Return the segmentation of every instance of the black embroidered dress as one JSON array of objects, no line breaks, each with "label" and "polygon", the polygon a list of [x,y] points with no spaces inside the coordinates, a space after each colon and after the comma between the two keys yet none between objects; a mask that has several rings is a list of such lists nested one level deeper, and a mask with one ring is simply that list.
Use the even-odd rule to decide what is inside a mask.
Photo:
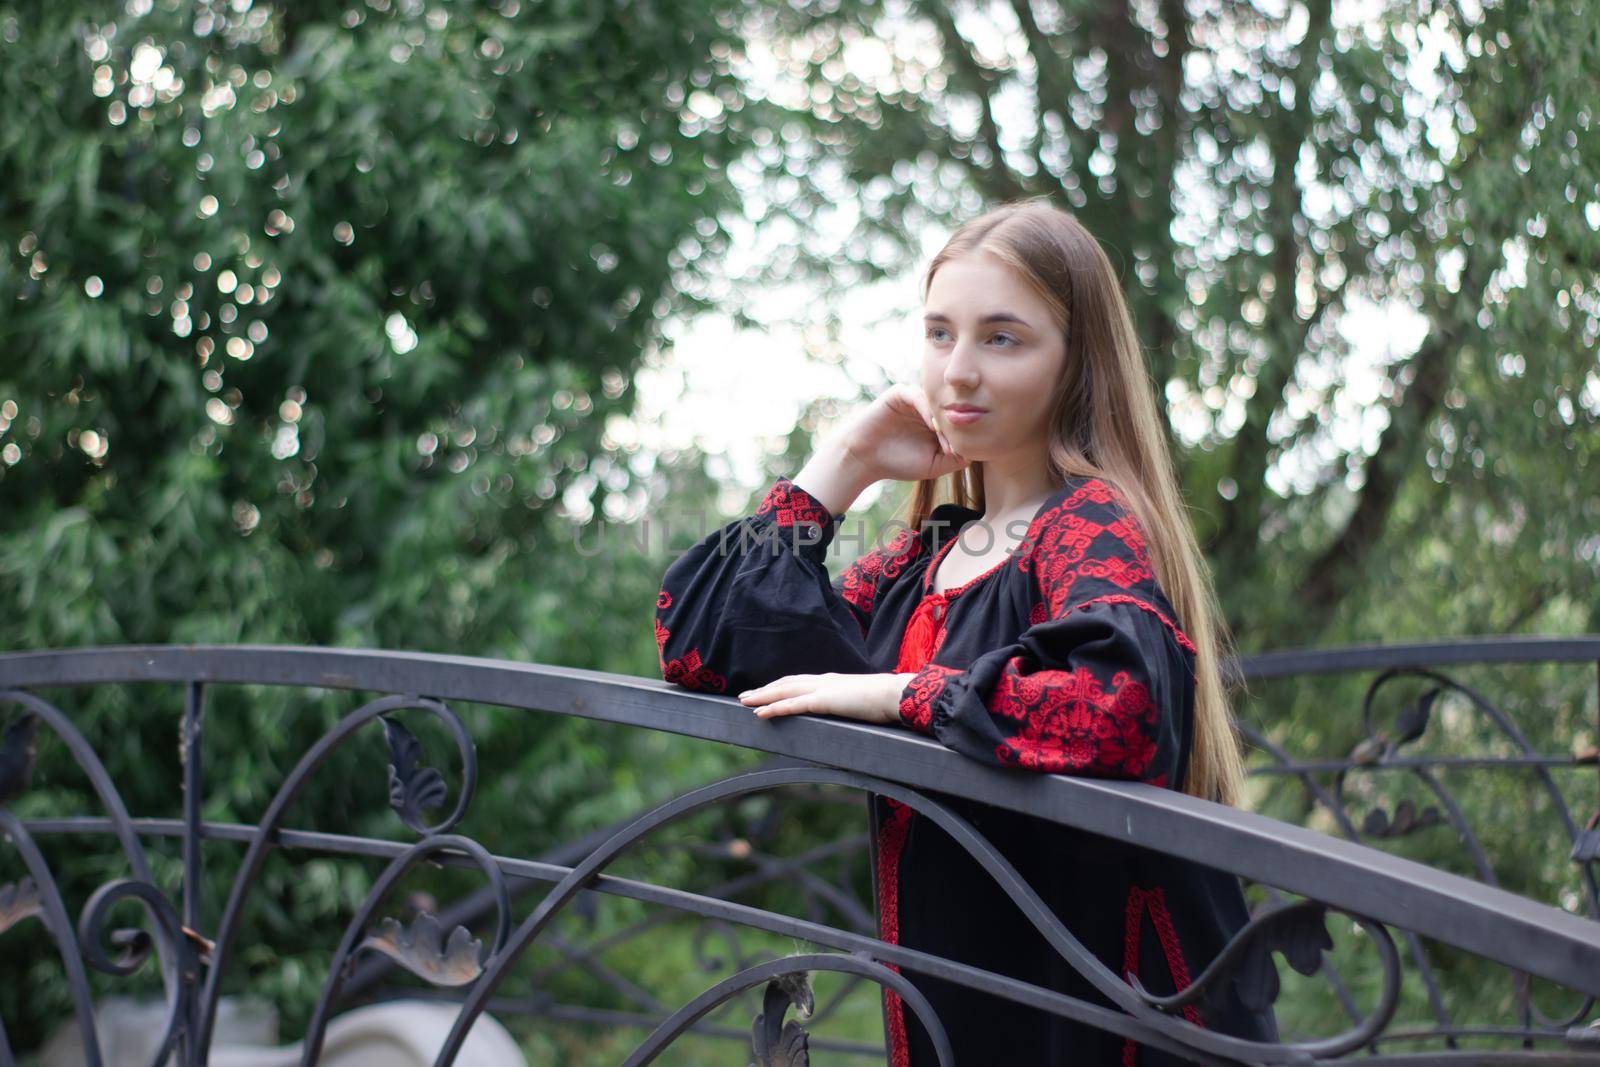
[{"label": "black embroidered dress", "polygon": [[[915,672],[898,707],[903,724],[973,759],[1032,771],[1130,779],[1181,790],[1192,734],[1195,650],[1153,574],[1143,535],[1114,487],[1099,478],[1070,478],[1035,514],[1018,548],[996,566],[957,587],[934,593],[930,577],[963,528],[982,513],[953,504],[939,505],[921,526],[867,552],[831,582],[824,556],[841,520],[788,478],[779,478],[754,513],[703,539],[668,567],[658,598],[655,627],[663,678],[691,689],[732,695],[789,674]],[[968,821],[1008,859],[1070,930],[1112,970],[1162,995],[1185,987],[1249,918],[1239,883],[1232,875],[958,796],[928,792]],[[944,956],[1109,1006],[1048,944],[1005,893],[948,834],[904,805],[874,794],[872,836],[880,939]],[[904,972],[935,1008],[961,1067],[1007,1064],[1132,1067],[1183,1062],[1101,1030],[915,972]],[[928,1033],[896,993],[883,991],[890,1067],[922,1067],[936,1063]],[[1248,1011],[1230,988],[1218,1009],[1184,1008],[1189,1021],[1243,1038],[1277,1040],[1273,1015]]]}]

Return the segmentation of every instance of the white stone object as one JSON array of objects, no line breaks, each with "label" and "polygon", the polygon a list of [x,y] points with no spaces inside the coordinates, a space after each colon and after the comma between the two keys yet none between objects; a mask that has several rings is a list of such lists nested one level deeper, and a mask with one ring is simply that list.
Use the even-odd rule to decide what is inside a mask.
[{"label": "white stone object", "polygon": [[[343,1013],[329,1021],[317,1067],[431,1067],[460,1010],[457,1004],[423,1000],[399,1000],[364,1006]],[[299,1067],[302,1045],[277,1046],[275,1012],[258,1002],[221,998],[209,1067]],[[146,1067],[160,1037],[167,1012],[163,1003],[110,997],[97,1007],[97,1022],[106,1067]],[[479,1016],[453,1062],[456,1067],[527,1067],[525,1058],[506,1028],[486,1013]],[[66,1019],[40,1053],[40,1067],[84,1067],[86,1061],[74,1019]],[[175,1067],[176,1057],[171,1057],[166,1067]]]}]

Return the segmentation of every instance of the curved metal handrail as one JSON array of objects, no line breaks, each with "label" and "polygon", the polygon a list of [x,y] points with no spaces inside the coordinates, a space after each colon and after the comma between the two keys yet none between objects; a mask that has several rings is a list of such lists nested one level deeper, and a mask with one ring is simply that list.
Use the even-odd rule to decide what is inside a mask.
[{"label": "curved metal handrail", "polygon": [[1249,654],[1227,662],[1224,672],[1249,680],[1383,669],[1497,663],[1600,663],[1600,636],[1587,635],[1573,636],[1516,635],[1512,636],[1472,636],[1442,640],[1291,649]]},{"label": "curved metal handrail", "polygon": [[[1135,783],[1020,772],[976,763],[925,737],[888,727],[807,715],[760,721],[742,710],[730,716],[730,698],[688,691],[663,681],[571,668],[429,653],[299,647],[294,646],[121,646],[0,654],[0,689],[139,682],[289,685],[404,694],[445,701],[462,700],[658,729],[883,777],[919,789],[960,795],[1218,868],[1384,922],[1592,995],[1600,995],[1600,923],[1527,898],[1355,843],[1179,793]],[[1466,644],[1494,660],[1600,659],[1600,638],[1485,640]],[[1377,663],[1480,662],[1436,644],[1325,650],[1333,669],[1357,669]],[[1308,674],[1309,652],[1301,660],[1252,658],[1242,669],[1271,677],[1292,661]]]}]

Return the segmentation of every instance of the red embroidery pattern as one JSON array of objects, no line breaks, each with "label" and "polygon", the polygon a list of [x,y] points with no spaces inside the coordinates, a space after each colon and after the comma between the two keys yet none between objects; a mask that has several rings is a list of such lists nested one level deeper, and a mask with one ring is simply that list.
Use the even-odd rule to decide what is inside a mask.
[{"label": "red embroidery pattern", "polygon": [[1138,562],[1149,568],[1151,564],[1146,540],[1141,528],[1134,519],[1125,502],[1118,503],[1125,513],[1105,528],[1118,537],[1131,551]]},{"label": "red embroidery pattern", "polygon": [[[1181,991],[1190,985],[1190,976],[1164,897],[1164,889],[1158,886],[1147,889],[1132,884],[1129,888],[1125,911],[1124,964],[1124,980],[1138,975],[1143,914],[1147,906],[1162,947],[1175,991]],[[1139,1046],[1130,1038],[1125,1041],[1122,1056],[1123,1067],[1136,1067]],[[1182,1008],[1184,1016],[1196,1026],[1204,1026],[1197,1005],[1189,1004]]]},{"label": "red embroidery pattern", "polygon": [[1141,779],[1157,753],[1152,734],[1158,713],[1147,687],[1123,670],[1113,675],[1111,692],[1106,692],[1100,679],[1083,666],[1071,670],[1042,670],[1027,674],[1019,670],[1020,657],[1014,657],[1006,663],[989,705],[996,713],[1023,722],[1018,733],[1003,740],[994,753],[1001,763],[1049,773],[1069,773]]},{"label": "red embroidery pattern", "polygon": [[[697,649],[692,649],[684,656],[669,662],[665,656],[665,649],[671,632],[663,623],[658,613],[654,622],[655,637],[658,648],[658,661],[663,679],[690,689],[714,692],[725,692],[727,680],[702,663]],[[669,592],[663,588],[658,594],[657,605],[658,612],[671,608],[673,600]]]},{"label": "red embroidery pattern", "polygon": [[[898,920],[899,916],[898,884],[900,861],[913,812],[910,807],[885,796],[891,814],[881,827],[878,860],[878,911],[880,927],[880,939],[889,944],[899,944]],[[886,1022],[888,1028],[891,1048],[891,1067],[909,1067],[909,1055],[903,1007],[899,994],[885,986],[883,990]],[[892,963],[883,964],[896,973],[901,973],[899,966]]]},{"label": "red embroidery pattern", "polygon": [[757,510],[756,515],[764,515],[775,512],[775,521],[778,526],[787,527],[802,522],[825,525],[832,521],[832,516],[824,506],[804,490],[796,486],[787,478],[779,478],[769,490]]},{"label": "red embroidery pattern", "polygon": [[1042,588],[1049,588],[1074,571],[1105,528],[1087,517],[1066,510],[1064,504],[1041,517],[1042,528],[1030,547],[1034,549],[1030,563],[1039,567],[1039,581]]},{"label": "red embroidery pattern", "polygon": [[692,649],[683,656],[670,662],[663,662],[662,671],[665,680],[691,689],[714,692],[724,692],[726,688],[726,679],[713,671],[702,663],[697,649]]},{"label": "red embroidery pattern", "polygon": [[1100,578],[1114,583],[1124,588],[1129,588],[1152,577],[1152,573],[1148,567],[1143,564],[1120,557],[1114,557],[1105,559],[1084,560],[1075,569],[1072,581],[1085,577]]},{"label": "red embroidery pattern", "polygon": [[1067,514],[1049,526],[1043,532],[1038,550],[1034,556],[1040,588],[1047,591],[1052,613],[1059,616],[1073,601],[1073,588],[1082,578],[1101,578],[1127,590],[1154,578],[1147,558],[1140,558],[1142,543],[1132,559],[1117,555],[1084,559],[1089,550],[1103,533],[1116,532],[1117,524],[1103,526],[1084,516]]},{"label": "red embroidery pattern", "polygon": [[871,550],[860,557],[847,568],[842,580],[842,596],[864,614],[871,615],[881,579],[892,579],[901,574],[907,564],[921,552],[924,543],[908,529],[903,531],[888,545]]},{"label": "red embroidery pattern", "polygon": [[1125,603],[1134,605],[1156,616],[1174,635],[1179,645],[1191,653],[1198,654],[1196,647],[1189,638],[1175,623],[1156,607],[1140,598],[1123,594],[1108,594],[1087,600],[1074,606],[1072,610],[1079,610],[1099,602]]},{"label": "red embroidery pattern", "polygon": [[899,713],[902,721],[913,729],[925,734],[931,733],[933,703],[945,686],[949,679],[961,673],[958,669],[929,662],[923,666],[907,685],[899,706]]},{"label": "red embroidery pattern", "polygon": [[1089,478],[1062,504],[1063,508],[1070,509],[1078,506],[1086,501],[1101,504],[1120,502],[1121,497],[1110,484],[1099,478]]},{"label": "red embroidery pattern", "polygon": [[665,646],[670,636],[670,632],[661,620],[660,613],[671,605],[672,599],[669,593],[663,588],[658,594],[657,603],[657,614],[654,621],[654,630],[656,643],[658,647],[658,662],[663,679],[667,677],[668,667],[665,657]]},{"label": "red embroidery pattern", "polygon": [[[1098,579],[1128,590],[1155,579],[1145,535],[1126,504],[1125,498],[1105,481],[1091,478],[1038,519],[1027,540],[1031,549],[1020,565],[1023,569],[1036,568],[1038,588],[1046,591],[1051,617],[1060,617],[1074,602],[1074,586],[1084,578]],[[1084,512],[1084,504],[1112,505],[1111,513],[1099,513],[1109,522],[1099,522]],[[1090,552],[1106,533],[1119,540],[1122,549]]]}]

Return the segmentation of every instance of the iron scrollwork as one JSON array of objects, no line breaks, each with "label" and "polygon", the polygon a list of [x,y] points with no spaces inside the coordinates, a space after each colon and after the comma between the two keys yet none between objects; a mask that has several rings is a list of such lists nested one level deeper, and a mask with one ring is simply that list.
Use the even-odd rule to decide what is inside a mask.
[{"label": "iron scrollwork", "polygon": [[[0,887],[0,935],[34,918],[49,932],[66,974],[88,1063],[101,1064],[87,972],[127,976],[158,962],[166,1010],[156,1063],[175,1053],[186,1067],[199,1067],[212,1051],[221,981],[236,953],[240,922],[269,850],[283,844],[386,858],[387,864],[344,927],[303,1040],[302,1064],[316,1063],[333,1013],[375,964],[412,974],[461,1007],[435,1066],[449,1065],[519,959],[541,941],[636,1001],[647,1033],[626,1062],[643,1067],[690,1029],[747,1041],[755,1067],[806,1066],[829,1005],[818,1005],[812,978],[827,973],[895,992],[925,1028],[946,1065],[951,1051],[939,1018],[901,969],[930,974],[1095,1026],[1186,1060],[1274,1064],[1330,1059],[1393,1042],[1435,1039],[1449,1050],[1470,1033],[1453,1022],[1411,916],[1450,895],[1418,875],[1390,873],[1363,841],[1391,842],[1447,826],[1464,842],[1483,886],[1497,885],[1484,848],[1434,769],[1438,761],[1412,754],[1449,697],[1463,697],[1516,747],[1514,762],[1540,779],[1570,834],[1595,930],[1595,822],[1580,830],[1540,756],[1505,715],[1472,689],[1426,667],[1387,668],[1370,684],[1361,710],[1365,737],[1336,765],[1304,763],[1259,738],[1279,772],[1301,779],[1353,845],[1337,863],[1304,846],[1291,854],[1314,875],[1282,883],[1306,900],[1284,901],[1268,883],[1269,902],[1184,987],[1161,996],[1099,961],[976,828],[920,791],[938,785],[880,776],[914,740],[857,733],[800,752],[806,763],[740,774],[685,793],[624,822],[559,859],[539,862],[496,856],[458,830],[477,788],[476,750],[461,717],[441,699],[393,690],[348,712],[303,753],[253,827],[203,822],[194,806],[179,820],[132,820],[102,763],[65,713],[24,686],[79,683],[69,668],[8,672],[18,655],[0,655],[0,704],[21,710],[0,732],[0,832],[23,862],[25,876]],[[865,835],[794,858],[772,854],[785,815],[778,798],[804,792],[808,803],[832,793],[888,796],[933,821],[982,866],[1054,949],[1110,1007],[880,941],[854,893],[820,875],[822,857],[862,860]],[[611,894],[652,902],[701,921],[691,945],[702,968],[726,975],[674,1011],[598,965],[599,945],[569,945],[554,924]],[[117,838],[129,873],[95,889],[74,925],[34,833],[92,832],[71,820],[21,820],[6,806],[29,790],[41,725],[62,742],[98,797],[105,817],[78,821]],[[284,818],[311,775],[374,718],[382,727],[387,754],[387,804],[413,838],[401,841],[343,838],[290,828]],[[1301,976],[1325,975],[1350,1021],[1338,1034],[1269,1044],[1233,1038],[1190,1023],[1183,1009],[1231,990],[1251,1009],[1275,1003],[1282,992],[1276,955]],[[328,657],[350,656],[350,687],[377,691],[397,670],[413,682],[437,677],[452,699],[505,703],[504,664],[327,650],[267,650],[277,658],[261,677],[290,684],[323,684]],[[749,870],[698,893],[609,875],[618,857],[650,846],[665,826],[705,809],[722,813],[722,840],[686,846],[696,855]],[[247,845],[216,926],[202,932],[188,884],[181,909],[156,885],[141,840],[152,833],[184,838],[186,881],[201,838],[231,838]],[[673,715],[713,698],[661,690],[641,701],[638,679],[608,680],[516,665],[561,691],[548,708],[689,733]],[[1572,1061],[1600,1063],[1600,1033],[1588,1020],[1595,998],[1581,975],[1564,983],[1586,995],[1577,1012],[1549,1019],[1533,1003],[1526,976],[1542,965],[1514,944],[1481,948],[1515,976],[1526,1019],[1519,1040],[1558,1040]],[[408,922],[386,912],[404,878],[424,863],[475,871],[480,905],[414,908]],[[141,664],[161,663],[189,694],[183,745],[198,744],[199,695],[226,649],[141,652]],[[1377,958],[1363,985],[1347,987],[1333,967],[1329,918],[1348,918]],[[425,759],[422,745],[400,717],[414,710],[440,723],[454,741],[460,766],[457,789]],[[1439,1024],[1425,1034],[1392,1028],[1408,963],[1419,979]],[[1350,787],[1356,776],[1402,769],[1427,790],[1426,802],[1372,803],[1372,791]],[[1178,841],[1187,827],[1232,832],[1185,799],[1136,810],[1168,820],[1165,841]],[[782,880],[804,896],[804,919],[734,901],[734,894]],[[1226,862],[1271,873],[1276,857],[1291,855],[1269,837],[1240,832]],[[1423,678],[1426,689],[1381,728],[1373,715],[1379,689],[1404,676]],[[819,950],[763,960],[739,944],[743,929],[804,940]],[[1454,905],[1478,928],[1509,921],[1492,901],[1523,914],[1525,899],[1502,893]],[[713,1012],[759,990],[760,1010],[735,1032],[713,1026]],[[1562,951],[1586,960],[1600,937],[1568,932],[1566,914],[1546,916]],[[1351,889],[1359,861],[1397,897],[1394,905]],[[512,923],[513,897],[547,886],[524,921]],[[1142,795],[1099,791],[1095,803],[1135,807]],[[627,691],[633,700],[627,711],[604,711],[607,695]],[[126,906],[140,909],[139,926],[112,921]],[[554,1006],[542,991],[526,1002],[534,1012]],[[757,795],[769,800],[751,816],[740,801]],[[1426,935],[1451,940],[1453,928],[1434,923]],[[1322,884],[1314,876],[1322,864],[1341,875]],[[654,925],[641,922],[618,937],[644,936]],[[543,966],[533,978],[535,990],[556,972]],[[702,736],[728,739],[720,720]],[[0,1067],[12,1060],[0,1028]],[[295,657],[315,654],[315,668],[298,668]],[[708,952],[710,938],[721,938],[728,951]]]}]

